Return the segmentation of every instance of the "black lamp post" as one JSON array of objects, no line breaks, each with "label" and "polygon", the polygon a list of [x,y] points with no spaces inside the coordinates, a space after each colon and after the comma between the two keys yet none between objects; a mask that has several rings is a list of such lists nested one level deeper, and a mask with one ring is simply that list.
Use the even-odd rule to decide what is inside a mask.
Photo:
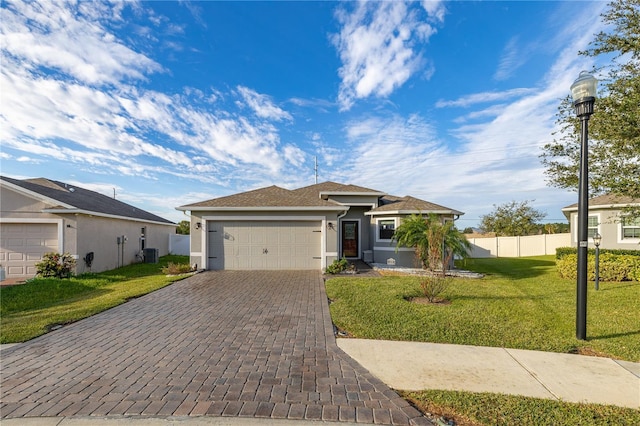
[{"label": "black lamp post", "polygon": [[602,237],[599,233],[595,232],[597,233],[593,236],[593,241],[595,248],[595,290],[599,290],[599,247],[601,243]]},{"label": "black lamp post", "polygon": [[588,238],[588,121],[594,109],[597,81],[589,72],[582,71],[571,87],[572,96],[576,113],[581,122],[581,140],[579,186],[578,219],[577,298],[576,333],[576,337],[581,340],[586,340],[587,292],[587,260]]}]

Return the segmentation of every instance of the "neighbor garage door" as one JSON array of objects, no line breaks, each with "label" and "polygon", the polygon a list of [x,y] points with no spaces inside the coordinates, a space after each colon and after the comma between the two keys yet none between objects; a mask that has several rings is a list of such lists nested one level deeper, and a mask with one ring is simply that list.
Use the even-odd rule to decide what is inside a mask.
[{"label": "neighbor garage door", "polygon": [[39,224],[29,223],[2,223],[0,226],[0,263],[4,267],[7,278],[17,277],[34,276],[36,273],[35,264],[41,260],[44,253],[58,251],[58,225],[54,223],[43,223]]},{"label": "neighbor garage door", "polygon": [[208,269],[251,270],[268,270],[321,269],[321,221],[243,221],[223,222],[211,221],[207,223],[208,247]]}]

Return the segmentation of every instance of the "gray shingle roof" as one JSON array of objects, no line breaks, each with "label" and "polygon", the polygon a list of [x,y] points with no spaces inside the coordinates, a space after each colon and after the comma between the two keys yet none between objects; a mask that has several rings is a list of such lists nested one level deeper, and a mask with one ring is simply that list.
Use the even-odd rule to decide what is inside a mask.
[{"label": "gray shingle roof", "polygon": [[334,194],[345,193],[370,193],[373,195],[383,194],[384,193],[376,190],[355,185],[347,185],[329,181],[312,185],[293,190],[293,192],[300,194],[304,194],[311,197],[319,197],[319,193],[330,193]]},{"label": "gray shingle roof", "polygon": [[147,221],[157,222],[169,224],[174,224],[171,221],[113,198],[76,186],[43,178],[21,180],[0,176],[1,180],[20,187],[32,192],[56,201],[60,204],[54,208],[73,210],[79,210],[99,214],[117,216]]},{"label": "gray shingle roof", "polygon": [[[385,193],[376,190],[355,185],[346,185],[329,181],[293,190],[289,190],[275,186],[271,186],[241,193],[217,198],[181,206],[178,210],[236,209],[269,208],[276,210],[280,208],[328,208],[333,209],[340,208],[341,204],[330,200],[323,200],[320,196],[321,192],[336,195],[348,193],[368,195],[379,197]],[[371,211],[380,213],[400,211],[419,212],[425,213],[434,212],[449,214],[463,214],[462,212],[411,197],[397,197],[385,194],[381,199],[383,205]]]},{"label": "gray shingle roof", "polygon": [[430,202],[415,198],[410,196],[400,197],[386,195],[382,199],[382,204],[378,207],[371,210],[371,213],[398,212],[404,212],[425,213],[436,212],[440,213],[445,212],[452,214],[460,215],[463,214],[462,212]]},{"label": "gray shingle roof", "polygon": [[334,207],[338,206],[336,203],[319,199],[317,191],[314,195],[288,190],[274,185],[268,187],[240,193],[186,205],[179,207],[180,210],[190,210],[193,208],[242,208],[271,207]]},{"label": "gray shingle roof", "polygon": [[[640,200],[636,199],[626,196],[622,196],[611,194],[605,194],[589,199],[589,206],[599,206],[620,205],[624,206],[629,205],[636,205],[640,204]],[[562,210],[566,210],[577,209],[579,203],[575,203],[570,205],[563,208]]]}]

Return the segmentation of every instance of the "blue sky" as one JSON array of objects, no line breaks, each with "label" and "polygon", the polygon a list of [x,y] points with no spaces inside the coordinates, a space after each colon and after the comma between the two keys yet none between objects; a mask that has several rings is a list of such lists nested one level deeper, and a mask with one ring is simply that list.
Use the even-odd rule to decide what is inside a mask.
[{"label": "blue sky", "polygon": [[599,17],[607,3],[599,1],[521,1],[327,2],[209,2],[202,1],[1,2],[0,158],[2,175],[19,178],[48,177],[104,193],[177,222],[186,218],[176,206],[270,185],[294,188],[314,184],[314,158],[318,160],[318,180],[357,184],[400,196],[410,195],[466,212],[457,224],[461,228],[478,225],[481,216],[492,211],[494,205],[526,200],[547,214],[546,222],[564,221],[560,208],[578,201],[576,193],[547,187],[539,159],[540,148],[554,137],[556,108],[581,70],[593,67],[593,59],[577,55],[603,27]]}]

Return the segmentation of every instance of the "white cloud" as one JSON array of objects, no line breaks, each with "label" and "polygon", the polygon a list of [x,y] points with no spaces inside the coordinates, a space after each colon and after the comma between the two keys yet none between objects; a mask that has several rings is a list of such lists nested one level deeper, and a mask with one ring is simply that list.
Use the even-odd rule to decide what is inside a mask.
[{"label": "white cloud", "polygon": [[298,167],[303,165],[306,159],[305,153],[297,147],[293,145],[288,145],[284,147],[284,155],[287,161],[291,164]]},{"label": "white cloud", "polygon": [[[69,3],[45,1],[41,2],[4,2],[3,7],[7,9],[2,15],[2,48],[10,55],[35,69],[46,68],[65,73],[86,84],[114,84],[125,78],[144,79],[147,74],[161,71],[162,67],[151,59],[130,49],[99,25],[98,19],[108,19],[111,9],[101,8],[87,8]],[[86,16],[86,11],[101,12],[100,16]]]},{"label": "white cloud", "polygon": [[[120,21],[123,8],[133,6],[138,14],[148,12],[135,3],[96,4],[94,9],[83,2],[76,4],[45,1],[3,4],[1,28],[2,66],[0,73],[3,101],[0,105],[0,137],[4,147],[27,153],[34,161],[49,158],[74,163],[98,173],[117,173],[154,179],[164,174],[209,182],[222,179],[209,176],[212,172],[228,172],[230,167],[254,165],[253,175],[274,176],[287,164],[298,166],[304,153],[293,145],[281,146],[279,132],[268,120],[292,120],[291,115],[274,104],[269,97],[242,86],[228,96],[232,98],[239,96],[254,112],[246,115],[224,108],[225,94],[212,87],[205,94],[201,89],[185,87],[180,94],[163,93],[144,88],[148,78],[163,68],[151,59],[125,45],[103,25],[110,20]],[[159,25],[166,25],[175,32],[175,26],[162,17],[149,16]],[[216,103],[216,111],[209,110],[212,103]]]},{"label": "white cloud", "polygon": [[[401,1],[388,2],[358,2],[350,14],[344,7],[337,10],[336,17],[342,27],[340,33],[333,36],[332,41],[337,49],[343,64],[339,71],[342,81],[338,96],[338,100],[342,110],[349,110],[356,100],[372,96],[386,97],[403,84],[423,66],[424,61],[416,46],[420,42],[425,42],[436,31],[431,25],[421,20],[418,11],[412,4]],[[437,18],[441,16],[440,7],[433,7],[425,2],[428,11],[436,13]]]},{"label": "white cloud", "polygon": [[423,8],[426,10],[430,18],[435,21],[440,23],[444,22],[444,18],[446,11],[445,4],[444,6],[444,1],[438,0],[423,0],[422,3]]},{"label": "white cloud", "polygon": [[237,88],[245,103],[255,112],[258,117],[278,121],[285,120],[293,120],[292,116],[287,112],[276,106],[267,95],[260,94],[253,90],[243,86],[238,86]]},{"label": "white cloud", "polygon": [[499,92],[487,92],[471,94],[454,100],[440,100],[436,102],[436,108],[453,107],[468,107],[480,103],[489,103],[497,101],[501,101],[516,97],[520,97],[534,92],[536,89],[528,88],[517,88]]},{"label": "white cloud", "polygon": [[16,157],[16,161],[26,163],[34,163],[36,164],[41,162],[41,161],[34,159],[28,156],[21,156],[17,158]]},{"label": "white cloud", "polygon": [[439,158],[444,148],[437,139],[433,127],[417,115],[406,118],[393,115],[389,117],[371,117],[349,123],[346,130],[348,144],[342,152],[342,162],[337,172],[342,180],[394,192],[400,191],[402,195],[408,194],[409,188],[413,183],[427,178],[427,172],[422,176],[419,171],[425,169],[425,165]]},{"label": "white cloud", "polygon": [[498,81],[503,81],[509,79],[516,70],[524,64],[529,56],[526,51],[522,51],[518,44],[518,36],[511,38],[507,43],[504,49],[497,69],[494,75],[494,79]]},{"label": "white cloud", "polygon": [[[336,171],[335,178],[381,190],[396,195],[411,195],[465,211],[459,226],[472,226],[478,222],[481,215],[491,212],[493,205],[515,200],[536,199],[535,207],[548,211],[548,220],[562,220],[561,208],[575,201],[570,192],[547,187],[543,168],[539,161],[540,147],[553,138],[552,133],[555,129],[555,115],[560,99],[568,93],[570,85],[581,69],[592,67],[591,59],[578,56],[577,52],[584,49],[592,38],[576,27],[572,32],[565,32],[564,48],[558,52],[556,62],[533,88],[519,88],[498,92],[473,93],[454,100],[440,100],[436,106],[468,108],[468,112],[446,138],[456,140],[440,140],[435,131],[426,119],[416,115],[408,118],[389,116],[387,111],[352,122],[345,128],[348,144],[341,153],[344,164]],[[596,31],[598,27],[597,16],[592,10],[585,10],[586,25]]]},{"label": "white cloud", "polygon": [[328,112],[329,109],[335,107],[335,103],[331,102],[327,100],[319,99],[310,99],[296,98],[292,98],[288,101],[300,107],[305,107],[314,108],[320,112]]}]

